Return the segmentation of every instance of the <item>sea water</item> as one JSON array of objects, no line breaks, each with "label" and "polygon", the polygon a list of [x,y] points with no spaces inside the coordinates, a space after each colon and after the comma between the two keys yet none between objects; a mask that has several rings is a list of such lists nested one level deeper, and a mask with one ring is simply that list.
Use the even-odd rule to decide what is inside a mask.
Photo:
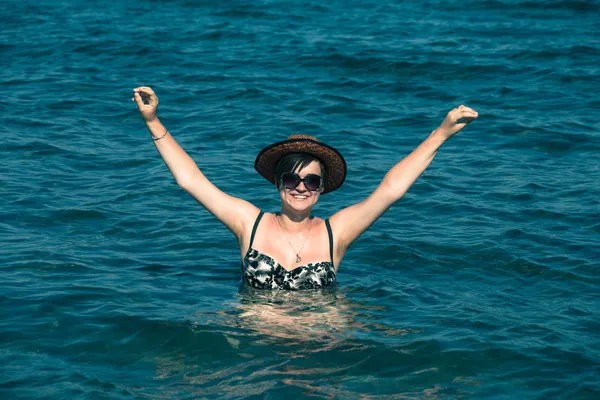
[{"label": "sea water", "polygon": [[[596,399],[600,397],[600,45],[598,31],[599,2],[586,0],[390,1],[122,1],[104,2],[27,0],[1,2],[0,135],[0,398],[26,398],[224,398],[374,398]],[[252,162],[261,148],[295,133],[311,134],[336,147],[348,161],[348,177],[342,189],[322,197],[313,212],[323,218],[368,197],[385,173],[430,134],[451,109],[463,103],[477,110],[480,117],[441,148],[431,166],[405,196],[352,245],[340,267],[336,289],[297,292],[262,292],[240,287],[240,259],[236,240],[220,223],[179,188],[161,160],[131,98],[133,87],[150,85],[160,97],[159,118],[212,182],[229,194],[246,199],[267,212],[278,210],[278,192],[254,171]]]}]

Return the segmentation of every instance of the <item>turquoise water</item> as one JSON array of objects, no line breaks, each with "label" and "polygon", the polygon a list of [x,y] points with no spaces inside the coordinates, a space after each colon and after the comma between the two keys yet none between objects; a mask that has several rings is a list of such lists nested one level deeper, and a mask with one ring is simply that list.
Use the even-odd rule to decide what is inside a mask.
[{"label": "turquoise water", "polygon": [[[159,1],[98,3],[24,0],[1,2],[0,175],[0,398],[252,398],[392,398],[589,399],[600,398],[600,83],[599,3],[595,1],[501,1],[391,2],[241,1],[227,2]],[[480,118],[445,145],[412,190],[351,247],[340,268],[336,290],[300,292],[258,292],[240,287],[239,254],[234,237],[177,186],[159,157],[130,97],[133,87],[151,85],[160,97],[159,117],[207,175],[221,189],[269,211],[278,209],[277,192],[252,169],[258,150],[293,133],[312,134],[340,149],[349,163],[348,179],[341,189],[320,199],[314,213],[322,218],[367,197],[390,167],[416,147],[455,105],[466,104],[478,110]]]}]

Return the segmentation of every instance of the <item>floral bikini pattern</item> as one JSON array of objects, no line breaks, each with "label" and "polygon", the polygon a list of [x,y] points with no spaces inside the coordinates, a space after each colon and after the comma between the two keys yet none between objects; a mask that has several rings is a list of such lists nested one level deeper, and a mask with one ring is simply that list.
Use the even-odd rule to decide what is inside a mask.
[{"label": "floral bikini pattern", "polygon": [[242,280],[251,287],[263,289],[297,290],[310,289],[334,285],[336,280],[335,270],[332,262],[326,262],[310,263],[296,268],[290,271],[285,270],[280,264],[270,257],[250,247],[243,261],[242,268]]}]

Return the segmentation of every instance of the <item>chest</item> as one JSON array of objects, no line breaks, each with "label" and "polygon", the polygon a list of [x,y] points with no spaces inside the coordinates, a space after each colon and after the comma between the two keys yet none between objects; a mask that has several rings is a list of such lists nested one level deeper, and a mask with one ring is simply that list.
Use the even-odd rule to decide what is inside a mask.
[{"label": "chest", "polygon": [[323,238],[318,234],[307,238],[279,237],[264,241],[263,243],[258,243],[253,247],[262,249],[286,267],[293,267],[310,262],[329,261],[328,243],[327,238]]},{"label": "chest", "polygon": [[309,232],[293,235],[286,235],[279,226],[274,224],[267,220],[260,224],[256,232],[254,240],[251,247],[263,254],[267,255],[287,271],[290,271],[299,266],[311,263],[315,264],[318,263],[331,261],[330,257],[329,236],[324,221],[315,221]]}]

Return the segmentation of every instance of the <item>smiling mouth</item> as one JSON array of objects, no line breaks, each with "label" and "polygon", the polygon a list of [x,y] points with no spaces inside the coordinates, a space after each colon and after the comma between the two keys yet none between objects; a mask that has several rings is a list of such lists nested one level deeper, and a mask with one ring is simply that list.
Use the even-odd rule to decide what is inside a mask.
[{"label": "smiling mouth", "polygon": [[304,200],[305,199],[309,197],[305,195],[296,195],[292,194],[291,196],[296,199],[300,200]]}]

